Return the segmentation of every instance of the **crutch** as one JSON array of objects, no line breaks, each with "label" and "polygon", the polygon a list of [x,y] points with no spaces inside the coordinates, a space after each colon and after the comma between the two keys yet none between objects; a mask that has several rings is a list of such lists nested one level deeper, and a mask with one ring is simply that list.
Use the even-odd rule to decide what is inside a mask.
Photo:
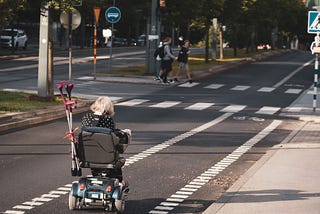
[{"label": "crutch", "polygon": [[[57,82],[56,86],[59,90],[64,106],[66,112],[66,116],[68,125],[69,132],[66,133],[64,138],[69,138],[71,146],[71,155],[72,159],[71,168],[71,172],[72,176],[81,176],[82,173],[81,170],[78,158],[77,157],[75,146],[76,141],[74,136],[75,132],[78,129],[73,130],[72,123],[72,109],[76,108],[76,102],[72,100],[71,99],[71,91],[73,87],[73,84],[67,84],[66,81],[62,81],[58,83]],[[67,95],[68,93],[69,100],[66,100],[66,99],[63,93],[63,88],[66,87]]]}]

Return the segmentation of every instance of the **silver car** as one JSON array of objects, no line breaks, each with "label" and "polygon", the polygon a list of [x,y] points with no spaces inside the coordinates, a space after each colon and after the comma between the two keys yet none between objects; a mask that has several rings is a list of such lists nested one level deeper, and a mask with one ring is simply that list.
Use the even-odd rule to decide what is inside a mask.
[{"label": "silver car", "polygon": [[[4,47],[11,48],[13,44],[16,49],[21,47],[21,48],[25,49],[27,48],[28,38],[24,31],[19,29],[3,29],[1,32],[1,47]],[[12,44],[12,40],[13,38],[13,42]]]}]

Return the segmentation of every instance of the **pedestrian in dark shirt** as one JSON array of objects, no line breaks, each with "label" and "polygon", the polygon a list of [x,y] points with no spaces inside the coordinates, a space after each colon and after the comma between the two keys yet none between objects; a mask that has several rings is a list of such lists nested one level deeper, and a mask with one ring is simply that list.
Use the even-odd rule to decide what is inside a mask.
[{"label": "pedestrian in dark shirt", "polygon": [[186,75],[188,79],[189,83],[192,83],[191,75],[190,74],[190,70],[188,62],[188,58],[190,53],[189,47],[190,45],[190,41],[185,39],[184,44],[181,48],[178,55],[178,60],[176,60],[180,63],[178,65],[178,69],[176,73],[176,77],[175,77],[174,81],[178,81],[178,77],[180,73],[182,70],[186,71]]}]

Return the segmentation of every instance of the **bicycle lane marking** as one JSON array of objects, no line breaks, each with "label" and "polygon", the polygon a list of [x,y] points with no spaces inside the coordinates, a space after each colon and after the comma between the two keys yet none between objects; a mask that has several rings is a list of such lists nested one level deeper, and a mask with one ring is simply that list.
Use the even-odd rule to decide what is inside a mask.
[{"label": "bicycle lane marking", "polygon": [[305,68],[305,67],[310,65],[314,60],[314,59],[311,60],[305,63],[293,71],[287,76],[280,81],[271,87],[273,88],[277,88],[284,84],[286,82],[293,76],[301,70]]},{"label": "bicycle lane marking", "polygon": [[235,150],[220,161],[209,168],[186,185],[173,194],[168,198],[153,209],[148,213],[157,214],[167,214],[181,204],[195,192],[210,181],[214,177],[224,170],[249,150],[256,144],[264,138],[279,126],[283,122],[280,120],[275,120],[256,135]]},{"label": "bicycle lane marking", "polygon": [[[205,130],[225,120],[244,108],[246,107],[244,106],[241,108],[234,109],[231,111],[227,112],[216,118],[191,130],[176,136],[160,144],[158,144],[152,147],[126,159],[125,167],[130,165],[160,151],[185,139]],[[72,184],[67,184],[54,190],[35,198],[12,207],[12,210],[7,210],[0,213],[11,214],[23,214],[29,210],[31,210],[53,200],[54,199],[58,198],[62,195],[68,194],[71,188]]]}]

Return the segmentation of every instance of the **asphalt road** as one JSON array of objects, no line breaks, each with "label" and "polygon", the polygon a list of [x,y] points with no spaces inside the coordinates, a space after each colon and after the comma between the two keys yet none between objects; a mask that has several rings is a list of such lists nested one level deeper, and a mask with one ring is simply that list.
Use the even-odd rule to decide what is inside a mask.
[{"label": "asphalt road", "polygon": [[[127,164],[123,169],[125,178],[129,181],[130,191],[125,213],[200,213],[212,203],[271,147],[285,139],[292,130],[299,126],[299,121],[279,116],[281,110],[289,106],[303,91],[308,89],[313,82],[313,65],[303,65],[314,57],[308,52],[293,52],[282,56],[272,57],[267,60],[245,65],[221,74],[201,80],[193,84],[183,84],[168,87],[151,85],[135,86],[142,93],[132,94],[121,93],[122,98],[127,101],[118,103],[115,108],[116,114],[115,119],[119,128],[130,128],[133,132],[133,141],[125,153]],[[0,174],[1,191],[0,212],[15,213],[71,213],[68,209],[68,190],[74,178],[70,174],[69,144],[62,138],[67,129],[65,118],[53,121],[14,131],[1,135],[0,152],[1,169]],[[110,83],[89,82],[88,84],[76,83],[74,91],[90,88],[92,94],[96,93],[110,96],[116,94],[116,87],[110,92]],[[75,211],[74,213],[104,213],[101,209]],[[82,115],[76,115],[74,119],[75,125],[79,125]],[[125,84],[117,84],[120,91],[129,85]],[[83,174],[89,173],[86,169]]]}]

